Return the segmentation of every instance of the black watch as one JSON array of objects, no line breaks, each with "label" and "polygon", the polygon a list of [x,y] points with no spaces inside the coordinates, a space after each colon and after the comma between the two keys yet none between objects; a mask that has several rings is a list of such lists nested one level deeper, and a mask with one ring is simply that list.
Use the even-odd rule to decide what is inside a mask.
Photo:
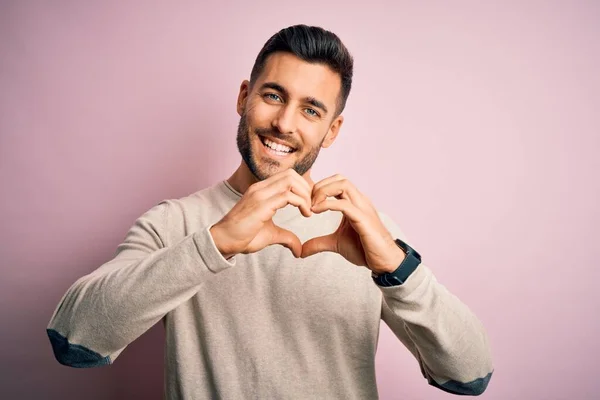
[{"label": "black watch", "polygon": [[404,283],[421,262],[421,257],[419,253],[407,244],[399,239],[395,239],[395,243],[404,251],[406,255],[404,259],[397,269],[390,273],[386,273],[379,275],[372,273],[372,278],[377,285],[387,287],[400,285]]}]

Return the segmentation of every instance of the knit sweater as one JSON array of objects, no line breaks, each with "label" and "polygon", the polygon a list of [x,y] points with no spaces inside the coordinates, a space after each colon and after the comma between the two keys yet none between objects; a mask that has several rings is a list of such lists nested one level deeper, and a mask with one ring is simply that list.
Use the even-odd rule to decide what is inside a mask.
[{"label": "knit sweater", "polygon": [[[477,395],[485,390],[492,373],[490,350],[484,328],[468,307],[438,282],[426,264],[422,262],[403,285],[382,288],[375,284],[368,269],[352,264],[334,252],[323,252],[304,259],[294,257],[290,250],[280,245],[273,245],[253,254],[238,254],[227,261],[217,249],[209,229],[225,215],[242,196],[224,180],[211,186],[183,198],[162,201],[137,219],[116,251],[114,258],[76,281],[63,296],[52,315],[47,331],[56,358],[61,364],[77,367],[92,367],[111,364],[128,345],[159,321],[163,323],[166,333],[164,398],[172,399],[377,399],[375,359],[381,319],[385,322],[416,359],[423,375],[430,384],[448,392]],[[332,210],[305,218],[295,206],[289,205],[275,212],[274,223],[297,234],[301,242],[335,231],[343,215]],[[380,218],[394,237],[408,241],[396,224],[385,213],[379,212]]]}]

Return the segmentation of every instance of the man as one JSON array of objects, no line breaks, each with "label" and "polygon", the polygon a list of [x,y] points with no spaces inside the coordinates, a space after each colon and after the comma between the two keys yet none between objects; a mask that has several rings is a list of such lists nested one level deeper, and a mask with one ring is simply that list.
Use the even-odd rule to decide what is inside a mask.
[{"label": "man", "polygon": [[343,121],[342,112],[351,87],[353,60],[337,36],[320,28],[300,25],[281,30],[267,41],[257,58],[249,81],[242,82],[236,107],[241,116],[236,141],[243,161],[229,179],[183,198],[163,201],[141,216],[130,229],[112,260],[75,282],[62,299],[52,317],[47,330],[57,361],[75,367],[93,367],[112,363],[125,347],[161,319],[166,329],[166,354],[165,397],[171,399],[374,399],[378,397],[374,364],[381,318],[416,358],[429,384],[451,393],[476,395],[484,392],[493,371],[485,329],[467,307],[438,283],[417,252],[408,245],[399,228],[347,179],[337,174],[314,184],[309,175],[320,150],[334,143]]}]

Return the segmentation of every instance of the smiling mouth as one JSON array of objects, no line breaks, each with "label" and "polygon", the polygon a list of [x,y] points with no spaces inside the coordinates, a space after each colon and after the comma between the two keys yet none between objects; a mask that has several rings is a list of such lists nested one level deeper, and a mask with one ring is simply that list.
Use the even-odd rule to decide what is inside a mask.
[{"label": "smiling mouth", "polygon": [[267,151],[273,154],[283,156],[291,154],[297,151],[298,150],[290,146],[286,146],[287,148],[292,150],[290,150],[284,149],[278,145],[271,141],[269,139],[262,136],[258,135],[261,142]]}]

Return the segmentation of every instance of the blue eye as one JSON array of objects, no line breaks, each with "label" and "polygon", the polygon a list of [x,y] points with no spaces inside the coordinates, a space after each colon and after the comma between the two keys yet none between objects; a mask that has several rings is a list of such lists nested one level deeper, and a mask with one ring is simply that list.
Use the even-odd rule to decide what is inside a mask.
[{"label": "blue eye", "polygon": [[272,93],[268,93],[264,95],[272,100],[277,101],[281,101],[281,97],[276,94]]},{"label": "blue eye", "polygon": [[308,108],[306,109],[305,109],[309,115],[314,116],[319,116],[318,111],[317,113],[314,109]]}]

